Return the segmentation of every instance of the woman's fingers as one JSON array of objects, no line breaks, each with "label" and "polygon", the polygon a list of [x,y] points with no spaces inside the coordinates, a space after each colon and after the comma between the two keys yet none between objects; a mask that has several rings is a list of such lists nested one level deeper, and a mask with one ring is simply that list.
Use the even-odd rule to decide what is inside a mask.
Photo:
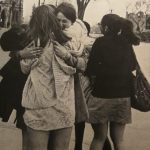
[{"label": "woman's fingers", "polygon": [[54,50],[57,51],[59,50],[59,47],[58,46],[54,46]]},{"label": "woman's fingers", "polygon": [[63,49],[62,49],[58,46],[56,46],[55,45],[54,50],[56,54],[60,54],[64,53]]},{"label": "woman's fingers", "polygon": [[[39,57],[43,52],[43,49],[40,47],[27,47],[23,49],[24,50],[19,51],[19,53],[22,59],[27,59]],[[30,42],[30,44],[28,46],[32,44]]]},{"label": "woman's fingers", "polygon": [[67,50],[63,47],[65,46],[59,45],[54,45],[54,50],[57,51],[55,50],[60,51],[65,51]]},{"label": "woman's fingers", "polygon": [[44,51],[40,50],[31,50],[30,53],[33,54],[40,54]]},{"label": "woman's fingers", "polygon": [[26,46],[28,48],[35,46],[35,42],[33,41]]},{"label": "woman's fingers", "polygon": [[43,53],[43,51],[40,47],[40,49],[38,48],[36,48],[31,51],[31,55],[34,57],[38,57],[42,55],[41,54]]},{"label": "woman's fingers", "polygon": [[57,45],[62,45],[58,43],[60,42],[54,41],[53,42],[54,46]]}]

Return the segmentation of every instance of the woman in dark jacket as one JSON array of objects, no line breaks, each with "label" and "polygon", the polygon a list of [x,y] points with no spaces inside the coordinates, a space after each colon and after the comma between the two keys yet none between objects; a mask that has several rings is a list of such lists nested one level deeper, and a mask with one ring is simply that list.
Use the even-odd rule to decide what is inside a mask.
[{"label": "woman in dark jacket", "polygon": [[13,27],[7,31],[3,33],[0,39],[0,43],[1,47],[4,51],[10,51],[10,59],[3,67],[0,71],[0,74],[3,78],[0,84],[0,116],[5,122],[8,121],[10,115],[13,109],[17,109],[17,119],[16,117],[17,123],[17,127],[22,128],[20,129],[25,129],[23,118],[24,109],[21,105],[22,94],[23,88],[27,78],[27,75],[23,74],[20,67],[20,59],[25,58],[31,58],[39,56],[41,53],[41,51],[36,49],[32,50],[27,48],[28,44],[31,42],[31,38],[27,38],[27,34],[26,31],[28,27],[26,26],[28,25],[23,24],[22,26],[18,25]]},{"label": "woman in dark jacket", "polygon": [[1,69],[0,74],[3,78],[0,84],[0,117],[4,119],[2,120],[5,122],[7,122],[11,113],[13,109],[16,109],[17,111],[17,127],[22,128],[22,129],[25,127],[23,122],[23,118],[21,117],[23,114],[24,110],[21,106],[21,102],[22,92],[27,76],[22,73],[20,69],[19,60],[11,58],[3,68]]},{"label": "woman in dark jacket", "polygon": [[[82,94],[85,95],[85,92],[82,83],[80,83],[81,81],[84,82],[83,79],[84,78],[82,74],[81,76],[81,72],[83,73],[85,70],[90,51],[90,48],[85,49],[83,52],[82,56],[78,57],[77,57],[70,55],[69,54],[69,58],[65,59],[67,55],[68,51],[61,47],[58,48],[60,49],[55,49],[55,53],[60,57],[65,60],[65,61],[68,65],[75,66],[77,69],[79,74],[78,75],[76,73],[75,78],[75,93],[76,103],[78,103],[76,109],[76,113],[75,132],[75,150],[82,150],[83,139],[85,124],[84,120],[85,121],[87,117],[84,116],[86,116],[84,112],[85,112],[85,107],[82,101]],[[69,25],[67,24],[70,22],[74,23],[72,21],[73,18],[76,18],[76,14],[74,8],[69,4],[64,2],[57,7],[56,12],[56,17],[58,14],[62,14],[60,18],[60,15],[58,18],[61,24],[62,28],[64,28]],[[109,140],[107,139],[104,146],[104,150],[111,150],[111,146]],[[88,34],[89,36],[90,28],[90,27],[87,22],[85,25],[87,25]],[[89,87],[86,92],[90,93],[89,92]],[[81,86],[81,87],[79,86],[80,84]],[[83,66],[85,67],[80,67]],[[77,108],[78,107],[79,105],[79,108]],[[79,102],[80,100],[80,104]],[[79,78],[78,76],[79,75]]]},{"label": "woman in dark jacket", "polygon": [[88,63],[86,73],[90,79],[95,80],[93,84],[92,96],[90,98],[88,102],[89,116],[89,121],[92,125],[94,132],[94,136],[93,140],[91,144],[90,150],[102,150],[104,142],[107,136],[108,130],[108,125],[110,129],[110,136],[112,140],[115,150],[123,150],[123,138],[125,126],[127,123],[131,123],[131,111],[130,98],[131,86],[132,72],[135,68],[135,62],[134,58],[132,45],[137,40],[131,40],[131,36],[124,36],[127,31],[131,35],[133,34],[132,30],[128,31],[124,28],[126,27],[128,28],[124,21],[124,19],[114,14],[106,14],[102,19],[100,26],[102,32],[104,36],[97,39],[93,45],[90,57]]}]

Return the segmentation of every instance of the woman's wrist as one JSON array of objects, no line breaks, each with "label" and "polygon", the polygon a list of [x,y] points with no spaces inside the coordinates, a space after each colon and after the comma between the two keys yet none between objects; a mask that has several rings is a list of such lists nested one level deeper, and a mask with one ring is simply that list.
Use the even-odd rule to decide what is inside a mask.
[{"label": "woman's wrist", "polygon": [[20,51],[16,52],[16,55],[17,59],[21,60],[22,58],[20,54]]},{"label": "woman's wrist", "polygon": [[71,54],[70,53],[66,53],[63,57],[63,60],[67,61],[68,60],[71,58]]},{"label": "woman's wrist", "polygon": [[18,51],[12,51],[14,52],[10,52],[9,55],[12,59],[13,58],[20,60],[21,58],[20,52]]},{"label": "woman's wrist", "polygon": [[24,57],[24,53],[25,49],[18,51],[18,55],[20,58],[21,59],[26,59]]},{"label": "woman's wrist", "polygon": [[77,57],[73,56],[69,53],[70,54],[66,55],[66,58],[64,60],[67,64],[71,66],[76,68],[78,60]]}]

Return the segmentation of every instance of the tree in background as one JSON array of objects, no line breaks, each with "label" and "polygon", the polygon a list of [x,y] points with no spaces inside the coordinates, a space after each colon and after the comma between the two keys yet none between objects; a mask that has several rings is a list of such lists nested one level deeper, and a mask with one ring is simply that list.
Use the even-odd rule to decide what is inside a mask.
[{"label": "tree in background", "polygon": [[142,33],[145,28],[146,24],[146,18],[147,20],[146,15],[147,17],[149,13],[150,15],[150,1],[148,0],[137,0],[137,1],[131,4],[131,1],[130,4],[128,4],[126,8],[127,14],[127,18],[131,20],[133,20],[131,21],[135,24],[136,28],[135,30],[139,33]]},{"label": "tree in background", "polygon": [[40,0],[38,0],[38,5],[39,7],[41,3]]},{"label": "tree in background", "polygon": [[89,4],[90,0],[77,0],[78,12],[78,18],[82,20],[83,20],[84,16],[85,10],[86,9],[88,4]]},{"label": "tree in background", "polygon": [[[77,7],[78,11],[78,18],[82,20],[83,20],[85,11],[88,5],[91,0],[76,0],[77,5],[78,9]],[[65,2],[70,2],[74,0],[49,0],[48,2],[53,4],[57,6],[59,4],[62,2],[67,1]],[[47,3],[46,2],[45,0],[42,0],[42,3],[41,0],[38,0],[38,5],[43,4]]]},{"label": "tree in background", "polygon": [[11,25],[10,23],[11,26],[17,24],[21,24],[23,20],[23,0],[11,0],[10,14],[11,13],[12,13],[11,16],[11,22],[10,20]]},{"label": "tree in background", "polygon": [[23,20],[23,0],[4,0],[6,1],[1,1],[1,26],[6,28],[9,27],[10,27],[17,24],[21,24]]}]

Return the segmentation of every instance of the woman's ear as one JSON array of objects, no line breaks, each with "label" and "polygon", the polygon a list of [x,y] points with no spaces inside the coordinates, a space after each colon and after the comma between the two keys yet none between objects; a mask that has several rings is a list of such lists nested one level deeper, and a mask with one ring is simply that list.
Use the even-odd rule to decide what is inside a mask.
[{"label": "woman's ear", "polygon": [[120,35],[121,35],[122,31],[121,28],[117,34]]},{"label": "woman's ear", "polygon": [[107,25],[104,27],[104,31],[107,32],[109,29]]}]

